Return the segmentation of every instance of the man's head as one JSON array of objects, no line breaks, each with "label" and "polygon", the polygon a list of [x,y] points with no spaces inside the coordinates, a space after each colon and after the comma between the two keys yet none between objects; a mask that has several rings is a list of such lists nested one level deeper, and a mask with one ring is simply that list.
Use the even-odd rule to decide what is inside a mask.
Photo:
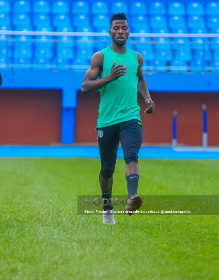
[{"label": "man's head", "polygon": [[111,36],[113,41],[119,46],[121,46],[125,44],[128,38],[129,34],[129,32],[128,21],[125,14],[123,13],[116,13],[118,14],[114,14],[111,16],[110,25],[109,35]]}]

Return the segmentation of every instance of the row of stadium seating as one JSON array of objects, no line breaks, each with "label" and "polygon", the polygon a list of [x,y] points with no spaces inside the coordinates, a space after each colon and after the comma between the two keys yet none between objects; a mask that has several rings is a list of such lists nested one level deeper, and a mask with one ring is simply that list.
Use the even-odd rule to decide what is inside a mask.
[{"label": "row of stadium seating", "polygon": [[147,15],[163,15],[167,14],[172,15],[219,15],[219,2],[214,2],[214,1],[206,3],[206,5],[200,2],[191,2],[186,4],[182,2],[171,2],[166,5],[165,3],[157,1],[146,4],[145,2],[135,2],[129,3],[116,1],[109,4],[108,2],[104,1],[96,1],[91,3],[84,1],[75,1],[71,3],[64,1],[32,1],[34,2],[26,1],[19,1],[11,2],[2,0],[4,1],[0,1],[0,9],[1,13],[32,13],[53,13],[60,14],[58,13],[87,14],[89,13],[94,14],[105,14],[123,12],[128,14]]},{"label": "row of stadium seating", "polygon": [[[83,15],[77,15],[71,16],[62,14],[60,15],[54,15],[52,16],[44,14],[39,14],[31,16],[27,14],[13,14],[12,16],[9,14],[0,14],[0,30],[4,29],[9,30],[21,30],[25,28],[27,29],[36,30],[42,29],[53,30],[58,27],[66,28],[79,27],[83,28],[91,26],[95,28],[100,27],[109,29],[110,16],[106,15],[102,15],[90,16],[85,14]],[[172,16],[168,17],[162,16],[153,16],[149,17],[145,16],[130,16],[128,20],[129,20],[130,29],[140,27],[149,31],[150,31],[150,28],[169,28],[173,29],[178,28],[207,28],[212,29],[219,30],[219,15],[217,16],[210,16],[206,17],[200,16],[190,16],[186,17],[182,16]]]},{"label": "row of stadium seating", "polygon": [[[86,71],[89,64],[89,60],[82,59],[78,58],[72,60],[66,59],[54,59],[36,58],[32,59],[28,58],[15,58],[13,59],[0,59],[0,69],[9,70],[17,69],[36,70],[50,70],[69,71],[81,69]],[[193,60],[190,62],[174,59],[170,62],[164,61],[160,61],[156,60],[152,62],[148,61],[145,62],[143,68],[144,71],[152,72],[156,72],[189,73],[187,72],[194,73],[219,73],[219,62],[204,62],[201,60]]]}]

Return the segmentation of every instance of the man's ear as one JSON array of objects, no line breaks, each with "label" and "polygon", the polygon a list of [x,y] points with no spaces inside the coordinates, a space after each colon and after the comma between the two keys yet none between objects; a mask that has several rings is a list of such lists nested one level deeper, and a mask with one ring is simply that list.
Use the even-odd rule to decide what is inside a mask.
[{"label": "man's ear", "polygon": [[111,36],[111,28],[109,31],[109,35]]}]

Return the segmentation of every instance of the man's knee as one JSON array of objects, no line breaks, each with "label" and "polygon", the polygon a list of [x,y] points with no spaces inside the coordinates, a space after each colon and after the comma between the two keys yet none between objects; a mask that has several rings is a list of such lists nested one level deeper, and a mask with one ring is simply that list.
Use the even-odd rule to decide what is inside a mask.
[{"label": "man's knee", "polygon": [[115,166],[114,164],[110,166],[101,166],[101,170],[100,172],[102,176],[106,179],[107,179],[111,178],[114,172]]},{"label": "man's knee", "polygon": [[131,162],[135,162],[138,163],[138,156],[136,152],[137,151],[134,151],[130,150],[124,157],[124,159],[126,163],[127,164]]}]

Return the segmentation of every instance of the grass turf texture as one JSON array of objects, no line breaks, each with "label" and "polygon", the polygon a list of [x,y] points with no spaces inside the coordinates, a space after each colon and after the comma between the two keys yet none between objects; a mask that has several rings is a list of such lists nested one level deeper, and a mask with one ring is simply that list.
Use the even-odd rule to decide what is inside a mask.
[{"label": "grass turf texture", "polygon": [[[90,159],[0,159],[0,187],[1,191],[0,200],[1,213],[0,224],[0,279],[4,280],[61,279],[116,279],[181,280],[185,279],[198,280],[218,279],[219,271],[219,265],[218,216],[143,215],[130,216],[116,215],[116,226],[102,224],[102,216],[77,216],[77,194],[100,194],[98,176],[100,164],[99,160]],[[139,194],[145,195],[154,194],[219,194],[218,184],[219,180],[219,161],[213,161],[139,160],[140,170]],[[123,195],[127,193],[124,172],[124,164],[123,160],[118,160],[114,177],[114,194]]]}]

